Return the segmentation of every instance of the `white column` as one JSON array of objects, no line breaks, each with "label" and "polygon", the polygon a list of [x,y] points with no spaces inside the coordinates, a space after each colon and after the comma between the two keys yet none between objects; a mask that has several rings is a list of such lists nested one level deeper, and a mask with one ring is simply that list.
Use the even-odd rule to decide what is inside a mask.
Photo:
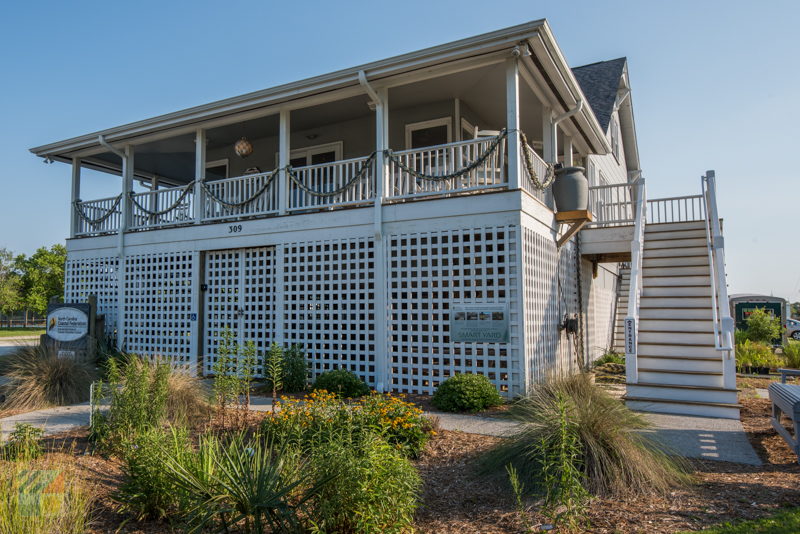
[{"label": "white column", "polygon": [[279,120],[279,160],[278,164],[281,169],[278,176],[279,180],[278,187],[278,212],[282,215],[287,213],[289,197],[288,193],[289,187],[289,176],[286,168],[289,164],[290,158],[290,116],[291,112],[288,110],[281,110]]},{"label": "white column", "polygon": [[205,197],[202,186],[205,179],[206,151],[207,140],[205,130],[199,128],[196,132],[195,147],[195,173],[193,222],[196,224],[201,224],[205,209]]},{"label": "white column", "polygon": [[543,148],[543,159],[548,163],[557,163],[557,158],[555,154],[555,141],[553,138],[552,111],[550,107],[544,106],[542,108],[542,126]]},{"label": "white column", "polygon": [[134,148],[129,145],[124,148],[124,156],[122,160],[122,190],[120,227],[118,233],[117,306],[117,347],[120,351],[125,350],[125,288],[126,274],[125,233],[132,223],[132,207],[130,195],[133,189],[133,181],[135,165],[134,158]]},{"label": "white column", "polygon": [[71,191],[70,214],[70,237],[74,238],[80,230],[80,218],[78,217],[76,203],[80,201],[81,171],[81,162],[80,158],[73,158],[72,165],[72,180]]},{"label": "white column", "polygon": [[507,125],[508,135],[507,139],[508,153],[508,185],[509,189],[514,190],[519,188],[520,180],[520,153],[519,130],[519,67],[517,58],[512,58],[507,60],[506,65],[506,91]]},{"label": "white column", "polygon": [[120,235],[131,226],[132,220],[132,207],[130,195],[133,190],[134,168],[134,147],[129,145],[124,148],[125,156],[122,161],[122,191],[123,197],[120,202],[121,208],[121,214]]},{"label": "white column", "polygon": [[570,136],[564,135],[564,162],[563,160],[564,167],[568,167],[573,165],[573,150],[572,137]]},{"label": "white column", "polygon": [[386,266],[385,254],[386,248],[383,232],[382,203],[387,190],[388,163],[384,155],[384,151],[388,146],[388,89],[382,88],[377,90],[380,101],[376,105],[375,127],[376,151],[375,167],[376,171],[375,182],[376,187],[374,213],[375,295],[376,303],[375,331],[376,389],[382,392],[391,390],[391,368],[389,364],[389,359],[387,337],[387,323],[389,319],[387,291]]}]

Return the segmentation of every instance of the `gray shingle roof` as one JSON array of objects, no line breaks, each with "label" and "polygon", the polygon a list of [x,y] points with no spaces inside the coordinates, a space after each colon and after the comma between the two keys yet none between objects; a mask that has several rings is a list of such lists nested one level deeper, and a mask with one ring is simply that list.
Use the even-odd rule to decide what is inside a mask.
[{"label": "gray shingle roof", "polygon": [[572,70],[594,113],[603,131],[607,133],[621,77],[627,60],[623,57],[617,59],[595,63],[573,68]]}]

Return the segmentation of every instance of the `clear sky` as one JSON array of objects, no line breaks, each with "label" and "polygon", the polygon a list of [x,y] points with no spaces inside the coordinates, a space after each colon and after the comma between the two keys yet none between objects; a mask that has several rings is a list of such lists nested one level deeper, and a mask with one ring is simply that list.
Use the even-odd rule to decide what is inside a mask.
[{"label": "clear sky", "polygon": [[[62,242],[68,234],[70,166],[63,164],[46,165],[27,151],[30,147],[418,49],[545,17],[572,67],[627,55],[642,164],[650,198],[700,193],[699,176],[708,168],[717,171],[720,209],[725,225],[729,285],[732,292],[762,292],[800,301],[800,182],[797,161],[800,73],[800,4],[797,0],[725,1],[540,1],[406,0],[401,2],[299,1],[141,1],[131,2],[3,2],[0,12],[0,183],[0,246],[28,254],[39,246]],[[117,193],[120,179],[105,175],[89,177],[83,198],[101,190]]]}]

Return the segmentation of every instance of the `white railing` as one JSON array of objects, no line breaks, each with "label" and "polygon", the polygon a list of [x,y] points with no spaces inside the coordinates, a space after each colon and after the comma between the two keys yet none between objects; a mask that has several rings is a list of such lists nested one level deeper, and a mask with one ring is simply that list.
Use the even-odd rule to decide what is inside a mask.
[{"label": "white railing", "polygon": [[193,221],[193,190],[188,186],[182,186],[154,190],[154,191],[138,193],[131,195],[131,229],[139,229],[177,225]]},{"label": "white railing", "polygon": [[205,181],[204,187],[202,219],[209,221],[242,217],[273,214],[278,212],[278,177],[272,173],[260,173],[212,181]]},{"label": "white railing", "polygon": [[[522,188],[531,195],[536,198],[549,207],[554,207],[552,199],[552,190],[549,185],[543,189],[541,189],[535,186],[526,165],[522,164],[521,167],[523,175],[521,182]],[[522,149],[528,152],[533,169],[540,184],[544,182],[547,178],[549,170],[547,163],[530,146],[522,144]]]},{"label": "white railing", "polygon": [[628,301],[628,309],[625,319],[624,340],[626,359],[626,379],[629,384],[638,384],[638,333],[640,300],[642,289],[642,264],[644,244],[644,234],[648,205],[646,201],[646,193],[645,180],[641,178],[631,185],[636,189],[634,215],[634,237],[631,243],[630,283]]},{"label": "white railing", "polygon": [[706,217],[705,223],[711,282],[711,300],[715,342],[715,348],[719,351],[728,352],[723,358],[723,379],[724,387],[728,389],[736,389],[736,376],[734,350],[733,342],[735,325],[730,313],[725,268],[724,239],[721,234],[720,222],[717,209],[716,196],[715,171],[710,170],[701,179]]},{"label": "white railing", "polygon": [[593,221],[589,226],[596,227],[603,227],[629,225],[635,223],[635,200],[632,192],[637,182],[633,184],[628,183],[594,186],[589,188],[589,207],[593,216]]},{"label": "white railing", "polygon": [[697,221],[701,221],[705,219],[705,202],[702,195],[690,195],[692,196],[673,197],[653,199],[648,201],[648,223],[667,223]]},{"label": "white railing", "polygon": [[442,180],[428,179],[416,176],[402,167],[404,166],[418,173],[435,177],[456,173],[471,164],[492,149],[497,140],[495,137],[470,140],[443,145],[403,151],[392,153],[397,162],[389,158],[389,187],[387,196],[396,199],[465,192],[504,187],[507,183],[505,164],[505,138],[501,139],[498,145],[480,165],[457,177]]},{"label": "white railing", "polygon": [[115,232],[120,228],[121,216],[120,196],[100,199],[77,202],[73,208],[78,212],[78,227],[76,232],[76,236],[98,235],[102,234]]},{"label": "white railing", "polygon": [[290,177],[288,193],[289,211],[338,206],[349,206],[368,203],[374,199],[375,189],[375,158],[362,157],[352,159],[292,169],[293,177]]}]

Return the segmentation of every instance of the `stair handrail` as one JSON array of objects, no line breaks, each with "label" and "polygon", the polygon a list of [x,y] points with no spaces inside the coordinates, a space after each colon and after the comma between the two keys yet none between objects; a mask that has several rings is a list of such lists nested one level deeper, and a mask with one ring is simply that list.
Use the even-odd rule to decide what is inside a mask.
[{"label": "stair handrail", "polygon": [[734,350],[733,344],[735,324],[730,312],[726,280],[724,243],[718,213],[716,195],[715,170],[709,170],[701,179],[706,210],[706,219],[705,224],[709,262],[712,313],[715,347],[717,351],[728,352],[723,359],[723,384],[728,389],[735,389],[736,385]]},{"label": "stair handrail", "polygon": [[628,306],[624,331],[625,341],[626,377],[627,383],[633,384],[638,383],[638,334],[640,299],[643,285],[642,276],[642,265],[647,202],[646,195],[645,178],[640,178],[631,184],[632,192],[636,191],[634,219],[634,233],[631,245],[631,261],[629,287]]}]

